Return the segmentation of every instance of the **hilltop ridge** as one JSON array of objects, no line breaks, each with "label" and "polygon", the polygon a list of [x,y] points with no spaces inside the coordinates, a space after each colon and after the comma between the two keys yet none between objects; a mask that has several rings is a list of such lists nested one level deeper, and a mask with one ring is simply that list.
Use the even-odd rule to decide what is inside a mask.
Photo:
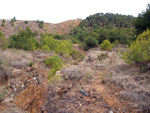
[{"label": "hilltop ridge", "polygon": [[43,27],[40,27],[38,21],[27,21],[17,20],[13,23],[15,24],[13,26],[11,20],[5,20],[5,26],[2,26],[2,21],[4,20],[0,19],[0,29],[3,33],[6,36],[4,37],[8,37],[14,34],[16,34],[20,31],[18,30],[25,30],[28,25],[32,31],[33,32],[37,32],[38,30],[38,36],[42,35],[41,34],[41,33],[45,33],[48,32],[53,34],[57,34],[61,35],[62,34],[69,33],[71,29],[72,29],[80,24],[81,20],[77,19],[79,20],[70,20],[55,24],[51,23],[44,22],[44,23]]}]

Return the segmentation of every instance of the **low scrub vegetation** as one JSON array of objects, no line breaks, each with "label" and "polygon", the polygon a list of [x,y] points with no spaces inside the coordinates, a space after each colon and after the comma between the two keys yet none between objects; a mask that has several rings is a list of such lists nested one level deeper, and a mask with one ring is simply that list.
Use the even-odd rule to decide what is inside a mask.
[{"label": "low scrub vegetation", "polygon": [[98,55],[98,59],[101,60],[103,60],[109,57],[108,54],[109,53],[100,53],[102,54]]},{"label": "low scrub vegetation", "polygon": [[0,51],[0,83],[4,81],[8,80],[8,79],[12,74],[12,72],[13,68],[11,66],[9,58],[6,57],[3,53],[3,51]]},{"label": "low scrub vegetation", "polygon": [[0,102],[4,99],[5,95],[9,94],[8,93],[8,90],[2,89],[0,89]]}]

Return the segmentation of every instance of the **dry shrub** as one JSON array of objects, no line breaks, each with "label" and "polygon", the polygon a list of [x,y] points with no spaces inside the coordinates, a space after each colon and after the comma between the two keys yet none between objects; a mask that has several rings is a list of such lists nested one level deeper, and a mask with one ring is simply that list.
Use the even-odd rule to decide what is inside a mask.
[{"label": "dry shrub", "polygon": [[92,63],[96,65],[98,67],[100,67],[99,70],[102,69],[102,65],[106,69],[101,72],[102,82],[110,82],[114,83],[119,86],[123,88],[124,90],[123,89],[120,93],[121,96],[128,98],[136,109],[140,110],[140,112],[149,113],[150,111],[150,101],[149,103],[150,97],[150,77],[149,73],[141,73],[140,67],[138,67],[134,65],[128,64],[123,61],[123,59],[119,58],[119,56],[114,52],[109,52],[109,58],[99,61],[93,61],[89,64],[91,65]]},{"label": "dry shrub", "polygon": [[111,72],[112,74],[112,75],[111,79],[107,79],[106,81],[114,82],[117,85],[123,87],[124,90],[119,93],[124,97],[128,98],[136,109],[138,109],[143,112],[147,113],[150,112],[150,102],[149,104],[150,96],[150,78],[149,73],[140,73],[140,68],[137,67],[133,65],[125,64],[127,65],[123,64],[125,65],[119,65],[114,67]]},{"label": "dry shrub", "polygon": [[13,68],[15,68],[19,69],[28,67],[33,60],[33,58],[31,54],[27,52],[21,50],[11,49],[7,49],[9,50],[1,51],[0,52],[0,83],[2,83],[8,80],[8,79],[12,74],[13,72]]},{"label": "dry shrub", "polygon": [[63,70],[62,71],[63,74],[65,79],[67,79],[74,80],[78,78],[82,78],[83,76],[82,71],[81,73],[82,67],[81,68],[78,66],[74,65],[70,67]]},{"label": "dry shrub", "polygon": [[11,76],[12,72],[12,67],[10,65],[9,59],[7,58],[3,55],[3,51],[0,51],[0,83],[5,82],[3,81],[9,80],[7,79]]},{"label": "dry shrub", "polygon": [[99,56],[98,54],[98,58],[99,60],[103,60],[107,58],[108,57],[108,53],[101,53]]},{"label": "dry shrub", "polygon": [[4,57],[7,57],[5,58],[9,59],[10,65],[15,68],[18,68],[19,69],[28,67],[33,60],[33,58],[31,54],[22,50],[12,49],[8,49],[10,50],[3,51],[3,53],[2,53]]}]

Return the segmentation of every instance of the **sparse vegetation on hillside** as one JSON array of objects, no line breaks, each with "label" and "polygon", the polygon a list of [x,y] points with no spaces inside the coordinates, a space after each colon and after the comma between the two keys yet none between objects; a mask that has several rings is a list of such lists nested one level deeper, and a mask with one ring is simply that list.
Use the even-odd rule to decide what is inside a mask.
[{"label": "sparse vegetation on hillside", "polygon": [[44,21],[41,21],[37,20],[37,23],[39,23],[39,27],[42,28],[44,27]]},{"label": "sparse vegetation on hillside", "polygon": [[[17,106],[28,112],[80,112],[96,112],[100,113],[107,112],[112,113],[129,112],[133,113],[136,109],[139,112],[149,113],[150,109],[150,102],[149,104],[150,96],[150,77],[148,71],[150,71],[150,30],[148,29],[137,37],[134,33],[134,22],[136,18],[129,16],[107,13],[108,14],[99,13],[88,17],[82,21],[80,25],[72,30],[69,34],[59,35],[59,32],[66,31],[64,24],[51,25],[42,21],[35,22],[19,21],[15,22],[16,18],[12,18],[12,27],[10,21],[6,20],[6,26],[0,26],[2,31],[6,32],[6,27],[13,28],[13,31],[18,34],[11,35],[7,41],[7,36],[4,36],[2,32],[0,32],[0,85],[3,84],[0,88],[0,103],[4,99],[7,89],[9,93],[4,101],[4,106],[13,101],[9,107]],[[68,30],[74,27],[74,22],[69,22],[67,30]],[[137,65],[127,64],[126,62],[137,64],[142,67],[143,73]],[[49,31],[49,27],[53,31],[54,35]],[[125,53],[118,55],[117,51]],[[86,50],[91,49],[85,52],[82,48]],[[30,97],[25,101],[26,97]],[[2,105],[0,105],[0,112]],[[6,83],[7,79],[9,83]],[[7,109],[7,107],[3,109]],[[77,43],[79,44],[72,44]]]},{"label": "sparse vegetation on hillside", "polygon": [[16,17],[14,17],[11,19],[11,23],[13,27],[14,25],[14,24],[16,21]]}]

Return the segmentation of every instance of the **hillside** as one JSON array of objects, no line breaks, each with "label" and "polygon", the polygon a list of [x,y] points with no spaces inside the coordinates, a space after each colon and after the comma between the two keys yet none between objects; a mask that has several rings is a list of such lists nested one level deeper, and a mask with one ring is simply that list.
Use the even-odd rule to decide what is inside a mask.
[{"label": "hillside", "polygon": [[[0,113],[150,113],[150,34],[150,30],[148,29],[150,24],[142,24],[146,22],[150,23],[149,17],[150,11],[150,4],[146,12],[141,14],[145,16],[134,17],[129,15],[124,15],[108,13],[105,14],[99,13],[92,15],[83,20],[70,20],[57,24],[45,23],[42,21],[20,21],[15,18],[8,20],[1,20],[0,40]],[[136,33],[137,31],[142,33],[138,35]]]},{"label": "hillside", "polygon": [[20,31],[18,30],[25,30],[28,25],[32,31],[33,32],[39,31],[37,32],[39,32],[38,35],[41,35],[41,33],[45,33],[48,32],[54,34],[62,34],[69,33],[71,29],[72,29],[80,24],[81,20],[70,20],[56,24],[48,23],[44,23],[44,24],[43,28],[40,28],[39,23],[36,22],[38,21],[26,21],[28,23],[24,23],[26,22],[24,21],[16,20],[14,23],[14,25],[12,25],[11,20],[5,20],[5,26],[2,26],[2,21],[4,20],[0,19],[0,28],[3,33],[5,36],[6,37],[10,36],[14,34],[16,34]]},{"label": "hillside", "polygon": [[[83,48],[86,50],[90,48],[98,46],[98,44],[102,43],[106,39],[111,41],[112,42],[116,41],[116,40],[123,44],[128,44],[135,40],[134,27],[134,25],[135,17],[129,15],[125,15],[108,13],[105,14],[101,13],[96,13],[98,14],[91,15],[89,16],[80,23],[78,27],[76,27],[72,30],[71,30],[69,34],[76,40],[78,40],[83,46],[84,44]],[[86,44],[87,40],[93,40],[93,42],[89,43],[89,42],[87,43]],[[92,46],[87,46],[90,45]]]}]

